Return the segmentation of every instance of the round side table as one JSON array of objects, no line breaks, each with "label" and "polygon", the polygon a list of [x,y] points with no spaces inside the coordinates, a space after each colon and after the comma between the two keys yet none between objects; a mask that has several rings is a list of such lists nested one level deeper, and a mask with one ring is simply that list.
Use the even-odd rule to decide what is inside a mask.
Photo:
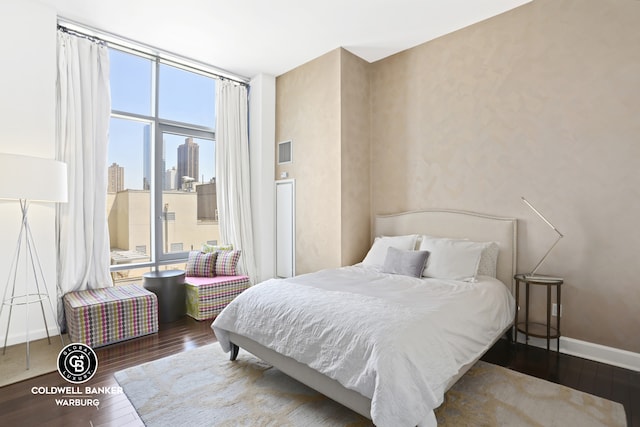
[{"label": "round side table", "polygon": [[[561,298],[561,286],[563,283],[563,279],[555,277],[537,276],[530,276],[523,274],[518,274],[514,276],[516,283],[516,310],[514,322],[515,334],[515,342],[517,342],[518,331],[524,333],[528,345],[528,337],[532,336],[546,339],[548,352],[550,348],[550,340],[557,339],[557,344],[556,351],[559,352],[560,330]],[[530,285],[539,286],[546,286],[546,324],[538,323],[529,321]],[[520,291],[520,285],[524,282],[526,291],[525,302],[525,318],[524,322],[518,322]],[[556,287],[556,299],[557,309],[555,326],[551,327],[551,309],[552,303],[551,293],[552,287]]]},{"label": "round side table", "polygon": [[184,282],[185,280],[185,272],[181,270],[165,270],[163,271],[152,271],[143,274],[143,287],[156,295],[158,300],[159,320],[160,323],[166,323],[175,321],[184,315],[186,311],[185,288]]}]

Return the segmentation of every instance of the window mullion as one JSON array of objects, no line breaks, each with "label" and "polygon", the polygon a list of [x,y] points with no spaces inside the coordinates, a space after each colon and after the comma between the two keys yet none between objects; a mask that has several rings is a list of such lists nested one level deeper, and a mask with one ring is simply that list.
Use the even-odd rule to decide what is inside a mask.
[{"label": "window mullion", "polygon": [[126,112],[115,110],[111,110],[111,117],[120,118],[122,119],[138,121],[147,123],[155,121],[154,117],[150,116],[145,116],[145,115]]},{"label": "window mullion", "polygon": [[163,221],[162,216],[162,173],[159,173],[162,161],[162,133],[160,129],[158,121],[159,103],[159,72],[160,62],[156,57],[154,64],[152,75],[152,104],[154,120],[153,157],[153,171],[154,183],[151,193],[151,214],[152,234],[154,251],[153,260],[157,269],[163,253],[162,244],[162,225]]}]

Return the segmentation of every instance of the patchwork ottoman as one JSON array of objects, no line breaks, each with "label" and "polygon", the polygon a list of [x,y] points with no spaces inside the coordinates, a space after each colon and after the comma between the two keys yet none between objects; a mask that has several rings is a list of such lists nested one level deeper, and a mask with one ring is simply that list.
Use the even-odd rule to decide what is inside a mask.
[{"label": "patchwork ottoman", "polygon": [[204,277],[190,277],[185,277],[186,305],[187,315],[197,320],[202,320],[214,318],[238,295],[250,286],[249,276],[226,276]]},{"label": "patchwork ottoman", "polygon": [[65,293],[63,298],[69,336],[72,342],[79,342],[84,343],[91,347],[98,347],[158,332],[158,304],[156,295],[137,285],[132,284],[99,289]]}]

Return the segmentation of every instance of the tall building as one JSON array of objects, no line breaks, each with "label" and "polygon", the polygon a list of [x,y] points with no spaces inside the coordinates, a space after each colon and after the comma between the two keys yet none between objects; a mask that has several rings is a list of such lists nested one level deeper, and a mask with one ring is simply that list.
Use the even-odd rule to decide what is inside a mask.
[{"label": "tall building", "polygon": [[190,137],[185,139],[185,143],[177,147],[177,173],[178,189],[182,189],[191,188],[191,186],[187,187],[183,185],[184,181],[184,177],[189,177],[193,181],[197,181],[199,176],[199,145],[192,140],[194,139]]},{"label": "tall building", "polygon": [[167,169],[165,172],[163,189],[166,191],[171,190],[176,190],[177,188],[177,171],[175,166],[170,169]]},{"label": "tall building", "polygon": [[216,187],[215,179],[208,183],[201,184],[196,187],[197,199],[197,217],[198,221],[217,221],[218,217]]},{"label": "tall building", "polygon": [[115,193],[124,190],[124,167],[120,166],[115,162],[110,166],[108,168],[108,185],[107,192],[111,193]]},{"label": "tall building", "polygon": [[151,181],[151,129],[150,125],[146,125],[143,129],[143,183],[142,190],[149,190]]}]

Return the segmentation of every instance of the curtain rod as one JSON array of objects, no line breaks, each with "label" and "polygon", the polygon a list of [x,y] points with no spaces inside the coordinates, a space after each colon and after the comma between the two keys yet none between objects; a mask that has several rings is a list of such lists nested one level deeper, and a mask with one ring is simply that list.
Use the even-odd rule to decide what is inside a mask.
[{"label": "curtain rod", "polygon": [[96,37],[78,32],[58,24],[57,27],[58,30],[68,34],[73,35],[77,37],[84,38],[96,43],[107,46],[107,44],[105,41]]},{"label": "curtain rod", "polygon": [[222,80],[227,80],[241,85],[248,86],[249,79],[199,61],[129,39],[101,30],[88,27],[82,24],[69,20],[58,17],[58,30],[99,43],[127,50],[147,56],[154,56],[167,61],[202,72],[212,75]]}]

